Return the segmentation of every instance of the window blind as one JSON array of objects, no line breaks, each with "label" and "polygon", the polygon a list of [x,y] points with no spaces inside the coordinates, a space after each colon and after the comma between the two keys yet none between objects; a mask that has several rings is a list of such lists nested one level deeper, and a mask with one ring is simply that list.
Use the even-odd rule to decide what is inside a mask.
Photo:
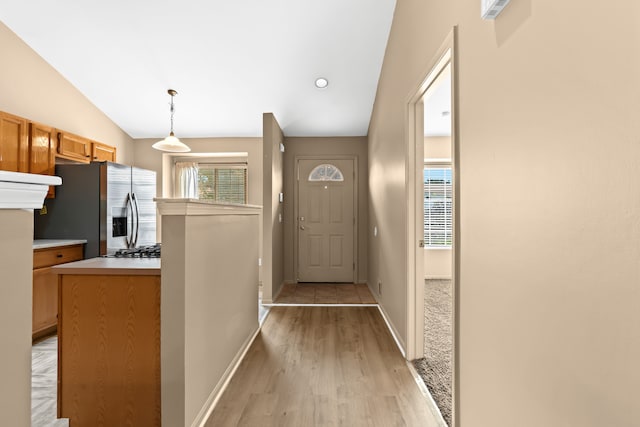
[{"label": "window blind", "polygon": [[425,167],[424,172],[424,238],[426,247],[444,247],[451,246],[452,242],[452,190],[451,167]]},{"label": "window blind", "polygon": [[199,163],[198,168],[198,194],[200,199],[213,200],[220,202],[246,204],[247,200],[247,169],[246,165],[238,165]]}]

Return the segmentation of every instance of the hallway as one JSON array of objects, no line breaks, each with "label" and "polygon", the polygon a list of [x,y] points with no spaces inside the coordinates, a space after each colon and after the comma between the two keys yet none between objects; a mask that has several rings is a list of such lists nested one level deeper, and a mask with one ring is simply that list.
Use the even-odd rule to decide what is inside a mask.
[{"label": "hallway", "polygon": [[212,414],[206,425],[210,427],[234,426],[436,426],[426,402],[376,307],[343,307],[277,306],[272,308],[263,327]]}]

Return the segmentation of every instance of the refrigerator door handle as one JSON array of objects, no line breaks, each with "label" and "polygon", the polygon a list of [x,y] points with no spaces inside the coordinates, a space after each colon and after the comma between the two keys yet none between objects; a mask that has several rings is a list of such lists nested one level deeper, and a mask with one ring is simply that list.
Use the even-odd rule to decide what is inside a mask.
[{"label": "refrigerator door handle", "polygon": [[133,237],[133,231],[132,233],[133,247],[135,248],[137,245],[139,230],[139,222],[140,218],[139,211],[139,206],[138,201],[136,195],[132,191],[132,201],[135,202],[135,212],[136,210],[135,219],[135,237]]},{"label": "refrigerator door handle", "polygon": [[133,241],[133,206],[130,193],[127,193],[126,200],[126,208],[127,226],[128,228],[129,220],[129,210],[131,210],[132,216],[132,222],[131,239],[129,239],[129,231],[127,228],[127,234],[125,237],[125,241],[127,249],[132,247],[131,245]]}]

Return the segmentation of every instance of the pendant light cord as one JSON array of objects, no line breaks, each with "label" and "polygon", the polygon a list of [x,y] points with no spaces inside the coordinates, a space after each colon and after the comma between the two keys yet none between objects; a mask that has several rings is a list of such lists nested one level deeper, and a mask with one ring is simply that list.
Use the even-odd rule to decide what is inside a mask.
[{"label": "pendant light cord", "polygon": [[170,121],[171,125],[170,134],[172,137],[174,134],[174,130],[173,132],[174,126],[174,103],[173,101],[174,95],[171,95],[170,110],[171,115],[170,116]]}]

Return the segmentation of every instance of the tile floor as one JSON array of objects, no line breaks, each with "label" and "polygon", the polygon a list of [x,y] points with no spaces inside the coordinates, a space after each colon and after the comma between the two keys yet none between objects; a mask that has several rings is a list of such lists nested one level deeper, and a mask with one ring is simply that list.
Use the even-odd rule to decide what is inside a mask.
[{"label": "tile floor", "polygon": [[69,423],[68,419],[57,419],[57,336],[53,336],[36,343],[32,347],[32,427],[68,427]]},{"label": "tile floor", "polygon": [[282,290],[274,302],[277,304],[375,304],[377,303],[366,284],[312,284],[300,283],[298,284],[284,284]]}]

